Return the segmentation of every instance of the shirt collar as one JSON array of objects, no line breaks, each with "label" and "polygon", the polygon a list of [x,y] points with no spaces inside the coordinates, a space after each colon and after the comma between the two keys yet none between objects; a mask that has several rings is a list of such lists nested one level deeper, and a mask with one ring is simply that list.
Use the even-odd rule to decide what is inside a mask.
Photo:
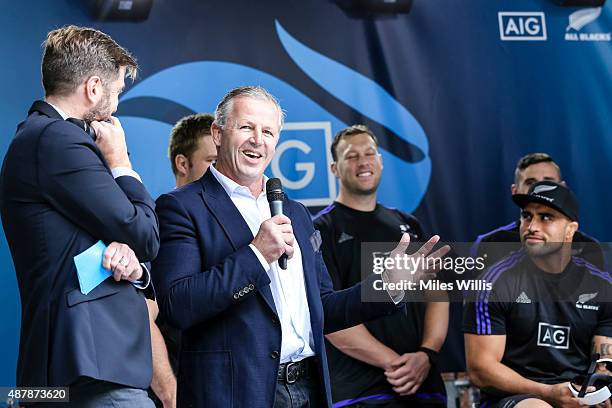
[{"label": "shirt collar", "polygon": [[55,105],[47,101],[45,102],[47,103],[52,107],[62,116],[63,120],[65,120],[70,117],[65,113],[65,112]]},{"label": "shirt collar", "polygon": [[[235,194],[247,195],[253,198],[253,197],[248,187],[239,184],[233,180],[223,174],[216,169],[214,164],[209,166],[209,170],[221,185],[226,192],[230,197]],[[262,192],[260,196],[266,193],[265,188],[268,178],[264,173],[263,178],[263,187]]]}]

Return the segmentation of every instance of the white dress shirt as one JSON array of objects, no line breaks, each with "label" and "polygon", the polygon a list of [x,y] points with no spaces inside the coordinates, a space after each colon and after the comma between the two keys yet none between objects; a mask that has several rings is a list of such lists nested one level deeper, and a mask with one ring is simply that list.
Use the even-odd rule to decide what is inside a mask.
[{"label": "white dress shirt", "polygon": [[[280,362],[298,361],[314,355],[313,337],[305,286],[301,252],[296,239],[293,246],[294,252],[292,258],[288,260],[286,270],[279,269],[277,260],[269,265],[260,252],[253,244],[249,245],[260,261],[271,281],[270,286],[276,310],[281,325],[282,337]],[[265,188],[266,176],[263,181],[264,188],[258,197],[253,196],[248,188],[240,185],[219,172],[214,166],[210,166],[209,170],[222,186],[255,236],[259,230],[261,223],[271,217],[270,207],[266,197]]]}]

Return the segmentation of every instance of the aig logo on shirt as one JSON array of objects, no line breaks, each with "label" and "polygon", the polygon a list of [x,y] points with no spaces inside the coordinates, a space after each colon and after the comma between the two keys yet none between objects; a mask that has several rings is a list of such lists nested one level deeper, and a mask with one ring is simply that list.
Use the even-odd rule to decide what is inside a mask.
[{"label": "aig logo on shirt", "polygon": [[540,322],[538,329],[538,339],[537,344],[538,346],[549,347],[560,349],[568,349],[569,347],[570,327],[566,326],[553,325],[546,323]]}]

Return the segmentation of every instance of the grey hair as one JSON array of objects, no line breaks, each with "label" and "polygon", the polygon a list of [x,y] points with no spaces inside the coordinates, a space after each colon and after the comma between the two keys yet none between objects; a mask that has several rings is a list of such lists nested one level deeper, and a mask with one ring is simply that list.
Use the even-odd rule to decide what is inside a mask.
[{"label": "grey hair", "polygon": [[215,109],[215,122],[221,129],[226,125],[229,114],[232,109],[234,99],[238,97],[246,97],[270,102],[275,105],[279,113],[279,128],[281,130],[284,124],[285,114],[278,101],[275,97],[264,88],[260,86],[244,86],[235,88],[226,93]]}]

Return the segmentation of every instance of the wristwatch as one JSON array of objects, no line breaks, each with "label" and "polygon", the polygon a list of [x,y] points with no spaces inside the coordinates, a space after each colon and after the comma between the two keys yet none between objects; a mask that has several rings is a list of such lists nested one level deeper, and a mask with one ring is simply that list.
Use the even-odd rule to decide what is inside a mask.
[{"label": "wristwatch", "polygon": [[436,366],[438,362],[439,353],[437,351],[430,349],[426,347],[421,347],[417,350],[424,352],[427,356],[431,365]]}]

